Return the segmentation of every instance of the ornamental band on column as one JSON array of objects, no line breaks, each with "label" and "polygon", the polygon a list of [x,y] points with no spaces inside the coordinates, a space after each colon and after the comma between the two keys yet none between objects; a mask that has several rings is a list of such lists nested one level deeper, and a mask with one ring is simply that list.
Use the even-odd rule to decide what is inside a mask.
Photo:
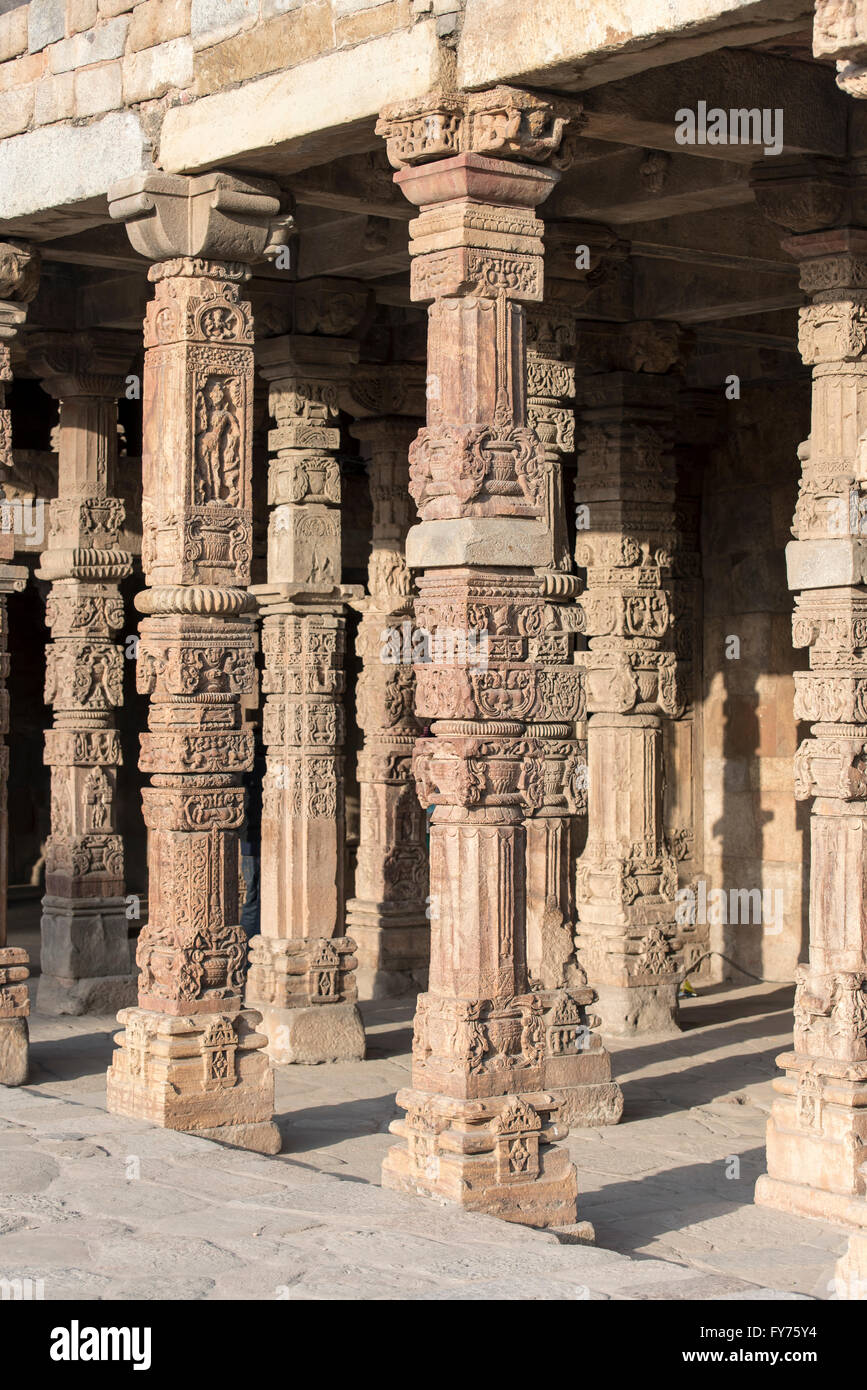
[{"label": "ornamental band on column", "polygon": [[142,619],[137,664],[137,688],[150,696],[148,730],[142,737],[141,768],[151,776],[142,798],[149,837],[149,919],[138,939],[139,1005],[119,1013],[123,1029],[108,1077],[108,1109],[264,1152],[277,1152],[281,1142],[273,1120],[273,1079],[257,1012],[243,1007],[247,949],[238,911],[238,833],[244,817],[243,772],[253,766],[252,738],[240,725],[240,700],[254,685],[254,633],[248,589],[251,548],[251,421],[253,386],[253,322],[239,288],[284,230],[279,191],[269,183],[213,173],[193,178],[148,173],[114,187],[110,199],[111,216],[126,223],[132,246],[150,260],[154,297],[146,312],[143,402],[143,566],[148,587],[135,600]]},{"label": "ornamental band on column", "polygon": [[566,124],[579,110],[523,91],[501,87],[483,94],[432,97],[382,114],[377,130],[385,137],[397,184],[420,214],[411,224],[411,297],[430,303],[428,339],[428,420],[410,450],[410,488],[421,518],[407,538],[407,563],[421,572],[415,620],[435,636],[439,627],[486,633],[487,664],[438,661],[416,665],[416,711],[432,728],[416,745],[415,773],[423,806],[434,804],[430,838],[431,956],[429,990],[419,998],[414,1031],[412,1086],[397,1096],[407,1116],[391,1127],[403,1142],[391,1150],[382,1168],[385,1185],[443,1197],[467,1207],[536,1226],[571,1224],[576,1218],[578,1179],[560,1140],[566,1132],[558,1114],[587,1076],[582,1064],[594,993],[589,986],[538,988],[528,977],[526,930],[526,819],[545,803],[575,815],[580,754],[574,735],[584,698],[581,673],[569,658],[569,640],[551,641],[558,626],[547,599],[555,555],[549,511],[551,458],[527,420],[525,303],[542,300],[543,228],[534,211],[556,184]]}]

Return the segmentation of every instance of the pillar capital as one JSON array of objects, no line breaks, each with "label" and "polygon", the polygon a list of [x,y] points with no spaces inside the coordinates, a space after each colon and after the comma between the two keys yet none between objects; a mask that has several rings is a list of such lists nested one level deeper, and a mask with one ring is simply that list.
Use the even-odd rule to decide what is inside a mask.
[{"label": "pillar capital", "polygon": [[860,161],[815,156],[761,162],[754,166],[751,173],[751,185],[758,205],[765,217],[785,232],[799,234],[849,226],[867,226],[867,177]]},{"label": "pillar capital", "polygon": [[[267,256],[293,226],[291,215],[284,211],[279,187],[269,180],[254,179],[216,171],[194,176],[142,172],[116,184],[107,192],[111,218],[125,222],[132,247],[152,261],[199,259],[248,265]],[[192,268],[187,273],[202,273]]]},{"label": "pillar capital", "polygon": [[64,399],[78,397],[115,400],[122,394],[125,377],[140,350],[139,342],[133,335],[113,330],[93,330],[86,332],[52,332],[38,331],[27,335],[26,344],[28,360],[32,368],[41,379],[44,389],[55,399]]},{"label": "pillar capital", "polygon": [[567,99],[553,98],[515,87],[501,86],[482,92],[431,93],[424,97],[384,108],[375,131],[385,138],[389,161],[396,170],[469,153],[561,167],[566,154],[563,141],[567,126],[571,121],[573,132],[581,127],[582,109],[580,103]]}]

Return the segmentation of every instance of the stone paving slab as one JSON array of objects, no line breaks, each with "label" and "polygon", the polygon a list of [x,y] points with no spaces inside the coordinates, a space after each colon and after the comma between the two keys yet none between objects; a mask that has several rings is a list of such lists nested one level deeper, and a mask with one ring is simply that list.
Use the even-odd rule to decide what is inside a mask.
[{"label": "stone paving slab", "polygon": [[791,1019],[789,990],[720,991],[686,1004],[686,1031],[675,1040],[610,1043],[626,1098],[626,1118],[620,1126],[572,1133],[568,1142],[579,1171],[581,1217],[595,1224],[598,1245],[564,1244],[551,1232],[539,1232],[385,1190],[377,1184],[398,1088],[408,1080],[411,1000],[364,1006],[370,1044],[367,1062],[279,1069],[276,1109],[285,1149],[276,1159],[243,1152],[106,1113],[103,1089],[115,1020],[33,1018],[32,1077],[26,1088],[0,1090],[0,1277],[43,1279],[46,1299],[305,1299],[341,1300],[626,1299],[739,1300],[758,1296],[826,1298],[846,1232],[752,1205],[753,1185],[763,1166],[763,1130],[772,1093],[773,1057],[786,1043]]}]

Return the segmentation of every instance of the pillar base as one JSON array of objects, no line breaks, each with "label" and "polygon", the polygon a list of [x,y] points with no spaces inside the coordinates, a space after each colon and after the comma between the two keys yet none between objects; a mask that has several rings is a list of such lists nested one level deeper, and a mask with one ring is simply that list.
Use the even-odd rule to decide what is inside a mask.
[{"label": "pillar base", "polygon": [[41,976],[36,985],[35,1009],[41,1014],[53,1016],[78,1016],[92,1014],[111,1014],[136,1005],[138,976],[132,975],[100,976],[88,978],[68,979],[52,976]]},{"label": "pillar base", "polygon": [[40,1013],[52,1015],[81,1015],[89,1013],[114,1013],[123,1008],[134,1006],[137,1000],[137,975],[133,968],[125,898],[78,900],[45,896],[41,921],[41,976],[37,985],[36,1006]]},{"label": "pillar base", "polygon": [[266,1038],[256,1030],[261,1018],[252,1010],[178,1017],[131,1007],[117,1016],[124,1029],[114,1038],[118,1047],[107,1075],[107,1110],[260,1153],[276,1154],[282,1147],[279,1132],[273,1122],[274,1092],[273,1074],[265,1051]]},{"label": "pillar base", "polygon": [[757,1181],[754,1196],[755,1204],[811,1219],[867,1230],[867,1202],[863,1196],[822,1191],[805,1185],[787,1182],[762,1174]]},{"label": "pillar base", "polygon": [[29,1044],[28,1017],[30,1005],[28,988],[29,964],[26,951],[17,947],[1,947],[0,952],[0,1084],[15,1086],[25,1084],[28,1072],[28,1052]]},{"label": "pillar base", "polygon": [[28,1020],[23,1015],[9,1018],[0,1018],[0,1084],[7,1086],[21,1086],[27,1081],[29,1063],[29,1041]]},{"label": "pillar base", "polygon": [[681,1032],[678,1022],[678,985],[675,979],[657,986],[631,986],[607,985],[594,978],[592,983],[598,997],[594,1006],[598,1009],[601,1021],[600,1027],[603,1034],[619,1037],[630,1037],[649,1034],[675,1036]]},{"label": "pillar base", "polygon": [[353,1003],[322,1004],[291,1008],[260,1003],[254,1006],[261,1015],[261,1030],[267,1037],[267,1053],[276,1064],[315,1065],[325,1063],[363,1060],[367,1050],[363,1023],[357,1006]]},{"label": "pillar base", "polygon": [[406,996],[426,991],[428,983],[430,951],[430,923],[419,924],[417,915],[397,914],[390,916],[372,905],[353,898],[347,905],[347,926],[356,945],[358,965],[354,976],[359,997],[369,999]]},{"label": "pillar base", "polygon": [[557,1103],[549,1093],[534,1093],[465,1101],[413,1090],[401,1090],[396,1103],[407,1111],[406,1118],[393,1121],[389,1129],[407,1142],[389,1150],[382,1167],[382,1186],[454,1203],[465,1209],[540,1228],[569,1226],[577,1222],[577,1172],[566,1151],[554,1143],[565,1136],[565,1129],[556,1121]]}]

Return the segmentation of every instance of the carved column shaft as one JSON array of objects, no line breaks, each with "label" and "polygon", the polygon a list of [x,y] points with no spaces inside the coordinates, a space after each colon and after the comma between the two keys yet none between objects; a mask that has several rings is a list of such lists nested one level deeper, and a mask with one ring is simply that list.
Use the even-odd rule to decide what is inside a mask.
[{"label": "carved column shaft", "polygon": [[[7,946],[8,830],[8,793],[9,749],[5,739],[9,729],[9,698],[6,686],[9,673],[7,595],[24,589],[28,570],[9,564],[14,555],[14,539],[11,520],[4,516],[0,534],[0,1084],[19,1085],[26,1081],[28,1068],[29,964],[25,949]],[[39,254],[20,244],[4,242],[0,244],[0,475],[12,466],[11,413],[6,405],[5,390],[12,377],[10,345],[26,316],[26,306],[36,293],[40,266]],[[0,496],[6,496],[0,476]]]},{"label": "carved column shaft", "polygon": [[118,583],[131,572],[132,558],[119,545],[125,507],[116,495],[117,401],[133,353],[123,335],[38,335],[29,339],[30,354],[48,392],[60,401],[58,493],[50,505],[50,529],[38,576],[52,582],[45,616],[53,638],[46,652],[46,702],[53,705],[53,727],[46,734],[45,762],[51,767],[51,834],[46,846],[46,895],[43,902],[39,1008],[48,1013],[106,1012],[136,1000],[125,910],[123,848],[116,821],[116,780],[121,754],[115,711],[123,702],[123,653],[115,638],[125,621]]},{"label": "carved column shaft", "polygon": [[[338,393],[358,355],[355,339],[309,333],[264,340],[258,347],[259,367],[270,384],[269,401],[276,428],[270,433],[268,583],[254,590],[263,619],[266,773],[263,788],[261,884],[261,934],[252,940],[248,998],[261,1013],[274,1061],[311,1063],[364,1057],[364,1031],[355,1002],[355,942],[344,934],[345,896],[344,727],[343,698],[347,591],[341,586],[341,552]],[[296,320],[319,322],[312,305],[318,290],[312,282],[294,288]],[[364,290],[354,297],[360,314],[368,299]]]},{"label": "carved column shaft", "polygon": [[800,264],[802,287],[813,302],[800,311],[799,346],[804,362],[812,368],[811,437],[800,446],[802,477],[787,558],[789,588],[796,590],[793,643],[809,650],[809,671],[795,673],[795,716],[812,724],[795,761],[796,796],[811,800],[810,961],[796,972],[794,1051],[777,1058],[783,1071],[767,1128],[768,1171],[757,1183],[756,1200],[763,1204],[861,1226],[867,1225],[867,1183],[863,1169],[867,1139],[867,662],[867,540],[864,448],[867,414],[867,228],[838,225],[847,218],[864,220],[862,181],[841,168],[832,182],[796,166],[755,176],[757,200],[773,221],[793,232],[782,245]]},{"label": "carved column shaft", "polygon": [[141,176],[113,190],[111,214],[126,221],[134,247],[158,262],[148,272],[156,292],[146,314],[143,407],[143,565],[148,586],[135,602],[142,613],[137,669],[138,689],[150,696],[148,733],[142,736],[141,766],[152,778],[142,794],[149,836],[150,916],[138,942],[139,1006],[118,1015],[125,1026],[109,1075],[108,1108],[269,1153],[279,1148],[279,1135],[272,1123],[273,1081],[255,1011],[242,1010],[247,944],[238,919],[238,835],[245,811],[241,774],[253,764],[252,738],[241,726],[241,697],[254,689],[254,640],[248,591],[251,544],[251,440],[253,392],[253,329],[250,305],[239,296],[250,262],[264,253],[280,202],[273,187],[213,174],[194,179],[159,175]]},{"label": "carved column shaft", "polygon": [[[587,672],[588,746],[588,837],[577,871],[579,957],[597,989],[605,1030],[622,1034],[676,1029],[678,980],[696,933],[696,926],[676,921],[677,867],[663,825],[663,717],[680,718],[685,707],[678,680],[673,617],[676,564],[675,478],[671,432],[676,382],[664,373],[677,356],[676,325],[634,325],[619,330],[615,349],[603,344],[603,365],[640,363],[649,370],[608,371],[585,379],[576,489],[576,563],[587,571],[586,591],[581,598],[590,650],[581,656]],[[600,349],[590,328],[584,350],[598,357]]]},{"label": "carved column shaft", "polygon": [[372,504],[372,535],[367,596],[356,604],[362,614],[356,647],[363,664],[356,691],[358,722],[365,738],[358,762],[360,794],[360,834],[354,898],[348,907],[348,920],[359,949],[359,986],[365,997],[411,993],[426,984],[429,964],[428,873],[425,812],[418,801],[411,769],[413,748],[420,729],[414,713],[415,685],[412,649],[413,584],[405,562],[405,541],[413,508],[408,489],[408,452],[419,421],[394,415],[358,420],[351,431],[365,446]]},{"label": "carved column shaft", "polygon": [[558,1145],[563,1094],[582,1080],[579,1054],[588,1029],[589,989],[530,990],[527,967],[525,817],[549,797],[574,814],[575,723],[583,696],[580,674],[547,639],[544,569],[553,565],[550,460],[528,420],[525,303],[542,300],[542,227],[534,211],[555,185],[557,174],[534,165],[556,155],[568,115],[533,95],[500,87],[492,92],[431,99],[383,115],[378,128],[387,138],[397,184],[421,213],[411,225],[412,297],[433,302],[429,310],[427,423],[410,450],[411,489],[422,522],[408,534],[407,561],[421,573],[415,619],[432,637],[431,661],[416,664],[417,714],[432,721],[431,736],[418,741],[415,765],[422,805],[435,805],[431,829],[431,966],[428,992],[419,997],[414,1036],[412,1088],[397,1095],[408,1116],[391,1127],[405,1142],[391,1150],[383,1168],[383,1183],[405,1190],[429,1192],[508,1219],[545,1227],[575,1218],[576,1177],[566,1154]]}]

